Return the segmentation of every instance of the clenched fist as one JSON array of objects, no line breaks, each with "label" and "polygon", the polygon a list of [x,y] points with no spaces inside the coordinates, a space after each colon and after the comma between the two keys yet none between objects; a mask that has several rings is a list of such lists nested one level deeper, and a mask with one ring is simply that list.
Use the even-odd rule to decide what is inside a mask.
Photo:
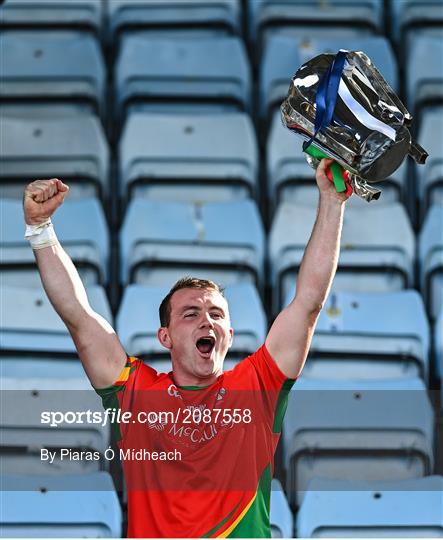
[{"label": "clenched fist", "polygon": [[48,180],[37,180],[27,185],[24,192],[23,205],[25,222],[30,225],[37,225],[47,220],[63,202],[69,190],[68,186],[58,179],[50,179]]}]

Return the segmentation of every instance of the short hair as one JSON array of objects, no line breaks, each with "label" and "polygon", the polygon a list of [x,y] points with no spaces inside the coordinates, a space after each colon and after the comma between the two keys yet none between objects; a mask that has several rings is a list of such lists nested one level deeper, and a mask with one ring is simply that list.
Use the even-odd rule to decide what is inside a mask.
[{"label": "short hair", "polygon": [[168,327],[170,323],[171,307],[171,303],[170,303],[172,295],[177,291],[185,288],[213,290],[224,296],[224,290],[216,283],[210,280],[187,276],[178,280],[173,286],[161,303],[159,309],[159,313],[160,323],[162,327]]}]

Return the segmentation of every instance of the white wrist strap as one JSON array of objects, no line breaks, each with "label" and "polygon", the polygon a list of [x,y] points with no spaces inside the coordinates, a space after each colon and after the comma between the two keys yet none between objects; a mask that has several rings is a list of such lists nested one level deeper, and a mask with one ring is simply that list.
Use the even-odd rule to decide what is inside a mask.
[{"label": "white wrist strap", "polygon": [[41,249],[57,244],[58,240],[56,235],[50,217],[47,220],[37,225],[26,225],[25,237],[24,238],[30,241],[30,244],[33,250]]}]

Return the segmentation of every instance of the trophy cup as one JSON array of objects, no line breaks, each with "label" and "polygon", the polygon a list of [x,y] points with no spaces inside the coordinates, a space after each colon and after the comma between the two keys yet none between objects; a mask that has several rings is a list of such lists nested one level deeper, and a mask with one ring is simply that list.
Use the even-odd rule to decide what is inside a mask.
[{"label": "trophy cup", "polygon": [[336,54],[320,54],[301,66],[292,79],[287,96],[281,106],[282,122],[286,127],[302,136],[305,140],[303,147],[308,163],[315,169],[323,156],[335,160],[328,172],[328,178],[334,182],[337,191],[349,194],[354,193],[369,202],[379,198],[381,191],[371,185],[387,178],[397,169],[408,154],[419,164],[423,164],[428,155],[420,145],[413,141],[408,128],[413,118],[364,52],[347,51],[342,49]]}]

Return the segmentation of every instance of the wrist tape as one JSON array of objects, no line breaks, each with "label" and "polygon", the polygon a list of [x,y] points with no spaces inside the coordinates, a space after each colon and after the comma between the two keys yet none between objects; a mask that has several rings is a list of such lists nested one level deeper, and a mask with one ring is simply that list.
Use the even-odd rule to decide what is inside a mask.
[{"label": "wrist tape", "polygon": [[33,250],[42,249],[57,244],[58,240],[56,235],[50,217],[47,220],[37,225],[26,225],[26,229],[24,238],[30,241],[30,244]]}]

